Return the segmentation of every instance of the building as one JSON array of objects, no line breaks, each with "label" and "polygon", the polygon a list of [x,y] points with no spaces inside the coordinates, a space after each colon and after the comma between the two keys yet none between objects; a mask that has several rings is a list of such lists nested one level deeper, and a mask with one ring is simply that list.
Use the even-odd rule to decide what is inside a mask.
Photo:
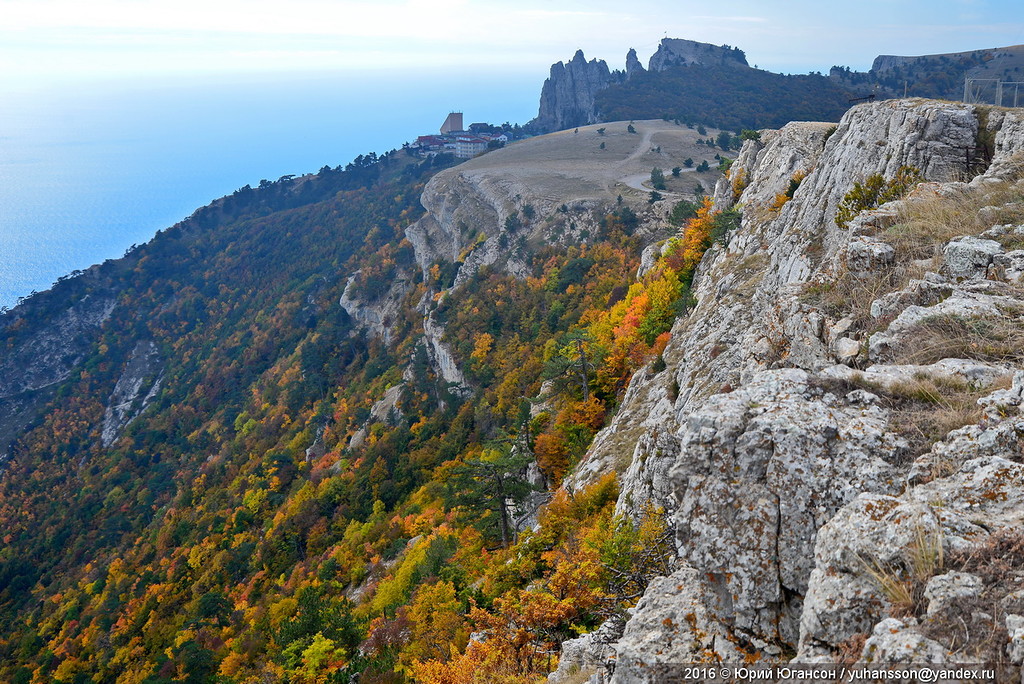
[{"label": "building", "polygon": [[488,141],[476,136],[470,135],[457,136],[455,143],[455,154],[457,158],[468,159],[476,156],[486,151],[488,145]]},{"label": "building", "polygon": [[464,130],[463,125],[463,116],[462,112],[450,112],[439,130],[443,134],[449,134],[461,132]]}]

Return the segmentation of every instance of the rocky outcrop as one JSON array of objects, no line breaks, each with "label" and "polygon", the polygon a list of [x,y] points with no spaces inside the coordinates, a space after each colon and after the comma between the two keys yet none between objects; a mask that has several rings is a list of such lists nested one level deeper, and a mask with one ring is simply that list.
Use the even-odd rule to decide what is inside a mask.
[{"label": "rocky outcrop", "polygon": [[626,75],[627,79],[646,71],[638,57],[635,49],[631,48],[628,52],[626,58]]},{"label": "rocky outcrop", "polygon": [[117,303],[112,297],[87,295],[55,318],[52,322],[11,351],[5,353],[0,363],[0,399],[24,392],[42,389],[66,379],[92,341],[92,335],[111,315]]},{"label": "rocky outcrop", "polygon": [[562,130],[595,122],[594,98],[599,91],[614,83],[620,82],[624,75],[620,72],[611,72],[604,61],[595,59],[587,61],[582,50],[578,50],[568,63],[559,62],[551,66],[550,75],[542,87],[538,116],[532,123],[535,128],[545,132]]},{"label": "rocky outcrop", "polygon": [[136,344],[126,365],[116,383],[105,410],[101,435],[101,442],[104,447],[111,446],[127,425],[139,415],[157,395],[161,385],[163,365],[156,344],[151,340],[143,340]]},{"label": "rocky outcrop", "polygon": [[748,67],[743,50],[726,46],[720,46],[683,39],[674,39],[664,38],[649,62],[649,70],[654,71],[661,71],[674,66],[695,65]]},{"label": "rocky outcrop", "polygon": [[385,292],[371,301],[364,299],[357,291],[358,272],[349,277],[339,303],[355,324],[367,332],[384,340],[386,344],[390,344],[393,338],[393,327],[398,321],[401,315],[401,308],[405,298],[413,287],[412,274],[399,269]]},{"label": "rocky outcrop", "polygon": [[[940,536],[948,553],[981,543],[992,531],[1024,524],[1024,505],[1016,491],[1021,466],[1020,381],[1003,390],[1020,365],[1019,355],[964,358],[933,344],[927,360],[909,361],[922,347],[921,327],[944,315],[959,320],[997,320],[1016,327],[1024,301],[1007,276],[1016,263],[1001,243],[964,236],[936,244],[929,262],[909,265],[888,232],[910,204],[985,189],[993,178],[1005,178],[1024,145],[1020,114],[1002,114],[996,136],[1004,141],[988,175],[964,185],[963,146],[972,144],[980,124],[973,106],[910,99],[854,107],[838,125],[794,123],[748,142],[715,194],[716,207],[742,206],[743,223],[726,244],[708,250],[695,278],[696,307],[674,325],[662,372],[637,372],[616,415],[567,482],[579,488],[611,467],[622,473],[618,512],[637,517],[649,503],[672,511],[680,569],[669,592],[666,579],[655,581],[627,624],[617,646],[616,681],[645,681],[642,674],[664,662],[749,658],[778,660],[798,645],[802,660],[830,659],[859,637],[866,658],[896,660],[906,653],[935,662],[951,648],[936,628],[962,591],[937,580],[929,590],[934,607],[928,620],[915,617],[878,627],[892,603],[867,567],[908,567],[915,547]],[[915,387],[924,383],[978,396],[985,418],[967,417],[945,438],[921,450],[920,435],[908,430],[904,413]],[[834,221],[837,209],[854,184],[876,173],[888,179],[903,165],[917,167],[931,184],[904,200],[860,215],[843,228]],[[875,299],[856,315],[841,304],[823,306],[817,294],[849,276],[878,283]],[[675,620],[683,606],[701,605],[688,622]],[[920,273],[900,281],[891,274]],[[665,648],[644,650],[659,639]]]},{"label": "rocky outcrop", "polygon": [[905,65],[912,64],[922,57],[887,55],[878,55],[873,61],[870,71],[874,74],[879,74]]},{"label": "rocky outcrop", "polygon": [[[4,460],[9,444],[32,420],[52,394],[52,388],[69,377],[96,339],[103,323],[107,321],[117,305],[114,294],[88,294],[58,314],[47,319],[28,322],[37,329],[16,339],[14,346],[5,350],[0,357],[0,464]],[[19,307],[6,314],[3,322],[10,329],[26,324],[23,308]]]},{"label": "rocky outcrop", "polygon": [[465,377],[458,367],[450,350],[443,340],[444,328],[433,320],[433,316],[429,314],[424,319],[424,338],[427,348],[427,353],[440,378],[447,384],[450,391],[467,397],[469,392]]}]

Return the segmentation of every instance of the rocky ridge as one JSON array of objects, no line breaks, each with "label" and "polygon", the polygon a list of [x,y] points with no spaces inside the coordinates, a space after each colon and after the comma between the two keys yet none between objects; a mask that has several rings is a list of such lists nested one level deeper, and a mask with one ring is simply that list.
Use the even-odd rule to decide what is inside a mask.
[{"label": "rocky ridge", "polygon": [[543,84],[538,114],[531,124],[535,129],[544,132],[557,131],[598,122],[599,117],[595,107],[595,96],[601,90],[646,71],[662,71],[674,66],[693,65],[748,67],[745,57],[740,49],[681,39],[664,38],[645,69],[637,56],[636,50],[631,48],[626,55],[625,71],[610,70],[605,60],[592,59],[588,62],[582,50],[578,50],[570,61],[553,64],[549,76]]},{"label": "rocky ridge", "polygon": [[[759,659],[829,662],[842,656],[890,662],[909,650],[917,661],[960,662],[983,647],[948,627],[969,602],[983,596],[1008,607],[988,617],[987,627],[1017,640],[1021,615],[1006,589],[964,560],[1019,532],[1024,509],[1017,493],[1023,457],[1019,398],[1024,366],[1017,343],[1024,303],[1017,265],[1018,173],[1024,145],[1019,112],[909,99],[856,106],[837,125],[794,123],[748,143],[714,195],[717,207],[742,206],[742,227],[704,257],[695,285],[696,307],[675,323],[662,371],[637,373],[614,420],[597,438],[567,487],[580,487],[611,468],[623,472],[618,511],[637,516],[647,503],[665,507],[675,529],[679,571],[652,584],[618,637],[613,633],[570,644],[556,679],[610,657],[615,663],[613,682],[657,681],[658,668],[684,661]],[[905,199],[865,211],[842,227],[834,216],[853,186],[875,174],[891,179],[904,166],[916,167],[925,181]],[[995,136],[996,157],[984,173],[972,179],[962,152],[980,137]],[[887,583],[926,597],[907,607]],[[1019,665],[1021,649],[993,652]],[[914,565],[922,554],[934,560],[927,570]],[[793,182],[792,200],[780,199]]]},{"label": "rocky ridge", "polygon": [[663,38],[658,48],[649,61],[649,71],[662,71],[670,67],[694,64],[724,66],[748,66],[744,53],[737,48],[732,48],[728,46],[720,46],[684,39]]},{"label": "rocky ridge", "polygon": [[578,50],[568,63],[559,62],[551,66],[550,74],[542,88],[538,117],[533,121],[534,126],[543,131],[555,131],[596,122],[593,99],[596,93],[611,84],[621,81],[624,75],[620,72],[611,72],[604,60],[591,59],[588,63],[582,50]]}]

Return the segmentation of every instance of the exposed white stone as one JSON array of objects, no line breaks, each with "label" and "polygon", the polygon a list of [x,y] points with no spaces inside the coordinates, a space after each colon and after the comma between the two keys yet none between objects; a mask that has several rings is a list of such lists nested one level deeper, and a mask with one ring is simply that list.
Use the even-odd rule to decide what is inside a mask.
[{"label": "exposed white stone", "polygon": [[999,253],[993,256],[993,275],[999,279],[1012,283],[1019,284],[1024,276],[1024,250],[1014,250],[1009,252]]},{"label": "exposed white stone", "polygon": [[682,664],[725,660],[732,662],[742,661],[745,654],[735,643],[736,639],[724,625],[719,616],[720,597],[706,587],[700,574],[692,568],[682,568],[669,576],[654,579],[636,607],[615,649],[617,655],[613,683],[625,684],[661,682]]},{"label": "exposed white stone", "polygon": [[862,654],[862,662],[869,664],[873,663],[888,664],[941,664],[947,661],[945,648],[937,642],[927,638],[916,630],[917,622],[912,618],[905,619],[887,618],[876,625],[870,638],[866,641]]},{"label": "exposed white stone", "polygon": [[[643,599],[628,622],[619,654],[630,662],[619,681],[640,681],[668,659],[730,658],[721,643],[799,645],[800,661],[830,661],[852,638],[870,635],[874,662],[906,656],[940,662],[945,647],[908,620],[894,633],[872,633],[892,602],[868,568],[905,572],[924,542],[947,553],[974,548],[993,529],[1024,523],[1024,479],[1018,425],[1021,396],[1015,389],[991,392],[982,422],[955,430],[913,465],[919,471],[908,486],[907,440],[897,432],[899,417],[870,389],[850,390],[847,382],[879,386],[878,395],[927,378],[976,390],[1000,385],[1016,368],[1010,364],[950,358],[927,364],[892,364],[893,355],[913,359],[926,319],[1007,317],[1023,303],[1010,285],[966,276],[960,283],[932,272],[876,299],[871,314],[886,327],[867,340],[873,365],[861,372],[834,362],[838,351],[849,364],[867,336],[861,313],[818,309],[806,283],[832,284],[844,270],[868,270],[893,262],[882,233],[898,220],[905,203],[897,202],[856,216],[845,229],[834,224],[836,210],[854,183],[876,173],[890,179],[902,165],[916,166],[930,182],[917,188],[906,202],[956,196],[969,188],[951,180],[963,173],[962,148],[973,145],[979,124],[972,105],[911,100],[875,103],[852,108],[833,132],[828,125],[794,123],[746,144],[731,169],[748,182],[740,198],[744,220],[725,248],[708,252],[694,279],[695,308],[674,325],[662,373],[637,372],[610,425],[599,435],[571,482],[580,487],[613,467],[622,475],[618,512],[636,516],[649,501],[673,507],[678,553],[691,578],[688,587],[651,584],[665,600]],[[1024,115],[1014,112],[999,120],[1018,132],[1004,135],[994,169],[1010,168],[1006,161],[1024,148]],[[695,603],[702,606],[694,630],[668,630],[674,610]],[[777,210],[769,207],[797,171],[807,172],[793,198]],[[733,203],[731,183],[716,186],[716,208]],[[945,615],[935,586],[936,620]],[[713,647],[694,637],[714,635]],[[773,657],[771,649],[755,646],[762,656]]]},{"label": "exposed white stone", "polygon": [[150,340],[144,340],[136,344],[115,386],[105,409],[101,434],[101,442],[104,447],[111,446],[126,426],[146,408],[158,392],[161,384],[163,367],[158,350],[154,342]]},{"label": "exposed white stone", "polygon": [[998,242],[978,238],[971,236],[964,236],[950,241],[943,250],[944,263],[942,267],[942,273],[952,278],[960,279],[975,278],[984,278],[995,256],[1004,250]]},{"label": "exposed white stone", "polygon": [[833,344],[833,350],[836,361],[842,364],[852,364],[857,358],[861,351],[861,343],[856,340],[847,337],[843,337],[836,340]]},{"label": "exposed white stone", "polygon": [[557,669],[549,675],[548,681],[554,684],[567,681],[581,673],[590,672],[603,673],[610,669],[608,664],[614,664],[615,652],[613,644],[622,636],[623,624],[616,620],[608,620],[594,631],[562,643],[561,652]]},{"label": "exposed white stone", "polygon": [[1005,617],[1005,626],[1007,630],[1009,641],[1006,647],[1006,652],[1011,662],[1016,665],[1020,665],[1024,664],[1024,616],[1016,614],[1010,614]]},{"label": "exposed white stone", "polygon": [[952,286],[943,282],[939,283],[923,279],[914,279],[903,289],[888,293],[875,300],[871,305],[870,311],[872,318],[885,318],[897,315],[909,306],[917,306],[924,307],[934,305],[950,295],[953,291]]},{"label": "exposed white stone", "polygon": [[847,267],[854,272],[866,272],[873,271],[893,263],[895,258],[895,250],[891,245],[883,241],[860,237],[856,237],[850,241],[847,251]]},{"label": "exposed white stone", "polygon": [[977,389],[987,388],[1006,380],[1011,373],[1006,367],[965,359],[946,358],[932,364],[918,365],[912,364],[898,365],[874,364],[862,370],[856,370],[844,365],[832,366],[821,371],[822,376],[858,383],[870,387],[875,386],[899,393],[903,393],[926,380],[948,381]]},{"label": "exposed white stone", "polygon": [[972,574],[963,572],[952,572],[932,577],[928,582],[923,595],[928,600],[927,615],[932,616],[937,616],[949,609],[955,602],[978,596],[984,587],[981,579]]}]

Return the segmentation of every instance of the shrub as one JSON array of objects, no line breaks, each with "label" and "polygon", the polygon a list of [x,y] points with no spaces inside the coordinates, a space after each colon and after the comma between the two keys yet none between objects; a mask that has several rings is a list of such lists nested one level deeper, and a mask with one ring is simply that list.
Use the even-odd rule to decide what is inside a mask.
[{"label": "shrub", "polygon": [[855,182],[853,187],[844,197],[838,208],[835,221],[839,227],[845,228],[851,220],[861,212],[902,197],[915,185],[923,180],[918,169],[910,166],[902,166],[897,171],[894,177],[887,181],[881,174],[874,174],[868,177],[863,183]]}]

